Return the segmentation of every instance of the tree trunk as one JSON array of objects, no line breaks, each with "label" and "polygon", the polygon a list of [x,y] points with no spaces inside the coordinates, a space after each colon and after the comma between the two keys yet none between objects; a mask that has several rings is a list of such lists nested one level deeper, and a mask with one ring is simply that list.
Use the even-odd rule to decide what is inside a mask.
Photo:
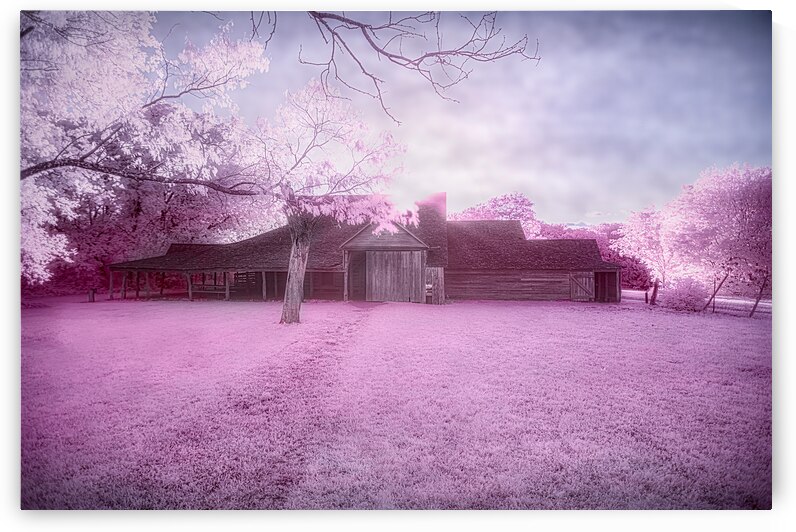
[{"label": "tree trunk", "polygon": [[768,281],[768,274],[766,274],[762,283],[757,297],[753,307],[749,315],[750,319],[754,314],[762,297],[765,287]]},{"label": "tree trunk", "polygon": [[287,281],[285,289],[284,301],[280,323],[300,323],[300,311],[304,289],[304,280],[310,244],[310,237],[311,233],[309,225],[300,221],[291,225],[292,246],[288,269]]},{"label": "tree trunk", "polygon": [[[715,313],[715,299],[714,297],[712,304],[712,313]],[[714,289],[714,293],[716,290],[716,277],[714,275]]]},{"label": "tree trunk", "polygon": [[705,311],[710,305],[714,300],[716,295],[728,277],[729,276],[729,272],[727,272],[719,284],[716,288],[708,301],[703,308],[702,311]]},{"label": "tree trunk", "polygon": [[655,305],[658,293],[659,283],[658,279],[656,279],[653,286],[653,290],[649,303],[651,305]]}]

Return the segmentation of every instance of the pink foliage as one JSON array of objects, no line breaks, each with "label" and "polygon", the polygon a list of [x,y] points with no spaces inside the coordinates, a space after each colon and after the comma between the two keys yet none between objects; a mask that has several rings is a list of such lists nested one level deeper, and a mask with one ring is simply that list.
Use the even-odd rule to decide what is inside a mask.
[{"label": "pink foliage", "polygon": [[666,207],[676,233],[676,242],[686,260],[701,267],[710,275],[732,274],[735,278],[759,283],[764,279],[770,279],[772,263],[772,168],[734,165],[724,169],[710,168],[701,173],[700,177],[694,184],[684,187],[680,195]]},{"label": "pink foliage", "polygon": [[603,260],[617,264],[621,266],[621,280],[623,288],[647,290],[652,284],[650,270],[639,260],[635,256],[623,254],[612,247],[621,236],[622,223],[606,223],[592,226],[578,227],[568,227],[564,225],[541,223],[539,238],[554,239],[595,239]]},{"label": "pink foliage", "polygon": [[[230,94],[245,87],[250,76],[268,69],[262,42],[233,41],[226,26],[202,48],[189,43],[177,57],[168,57],[161,43],[151,34],[155,15],[145,12],[41,12],[22,12],[23,26],[28,28],[21,40],[21,84],[22,274],[25,284],[38,284],[51,278],[54,261],[61,267],[72,258],[80,268],[83,256],[98,260],[125,253],[122,243],[130,240],[120,233],[149,226],[149,220],[126,216],[155,205],[164,197],[207,194],[202,184],[212,181],[223,187],[233,175],[236,179],[256,169],[251,156],[255,147],[250,134],[237,117]],[[80,225],[93,225],[97,213],[105,224],[114,216],[118,221],[103,239],[117,239],[120,245],[111,250],[95,249],[90,242],[98,228],[81,238],[69,227],[73,221]],[[138,204],[147,178],[161,183],[161,189],[154,201]],[[210,198],[202,216],[218,218],[218,198]],[[194,111],[185,100],[200,97],[205,105],[201,112]],[[161,212],[163,219],[174,219],[177,210],[171,207]],[[118,177],[124,174],[146,177],[144,183]],[[188,214],[177,225],[191,225]],[[186,179],[183,185],[171,184]],[[259,210],[268,210],[261,202]]]},{"label": "pink foliage", "polygon": [[538,237],[541,227],[541,223],[537,220],[532,201],[522,193],[515,192],[494,197],[485,202],[466,209],[457,213],[450,213],[448,217],[452,220],[520,220],[527,239]]},{"label": "pink foliage", "polygon": [[613,243],[612,247],[624,255],[636,257],[646,265],[654,277],[660,281],[663,286],[667,286],[671,279],[678,276],[678,270],[683,264],[679,249],[674,240],[674,233],[667,221],[666,215],[652,208],[632,213],[621,227],[620,231],[621,237]]},{"label": "pink foliage", "polygon": [[259,163],[274,184],[270,192],[287,216],[304,212],[312,216],[329,215],[342,223],[360,223],[371,220],[382,223],[401,215],[392,211],[385,195],[380,193],[396,174],[402,170],[396,158],[406,150],[388,131],[372,132],[361,116],[348,101],[326,88],[317,80],[312,80],[299,91],[287,92],[284,104],[278,109],[274,120],[259,119],[254,135],[265,148]]},{"label": "pink foliage", "polygon": [[694,312],[702,310],[710,295],[709,291],[703,283],[690,277],[683,277],[674,282],[673,286],[662,292],[659,298],[659,302],[664,307],[682,311],[690,311]]},{"label": "pink foliage", "polygon": [[621,229],[622,237],[613,245],[618,251],[640,258],[665,286],[680,278],[695,277],[706,283],[729,276],[735,281],[763,287],[770,282],[772,254],[772,174],[770,168],[735,165],[724,169],[711,168],[701,173],[700,178],[693,184],[685,186],[679,195],[659,210],[652,208],[631,214]]}]

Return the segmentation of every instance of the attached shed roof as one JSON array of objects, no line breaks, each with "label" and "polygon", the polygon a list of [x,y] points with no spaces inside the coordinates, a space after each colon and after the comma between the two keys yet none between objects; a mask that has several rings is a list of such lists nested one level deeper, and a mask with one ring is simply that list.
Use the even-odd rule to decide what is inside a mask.
[{"label": "attached shed roof", "polygon": [[548,270],[618,270],[619,266],[602,260],[596,240],[590,239],[526,240],[519,221],[505,221],[490,220],[486,221],[448,221],[448,268],[454,270],[487,270],[510,269]]},{"label": "attached shed roof", "polygon": [[[173,244],[165,255],[113,264],[110,268],[129,270],[204,271],[222,270],[253,271],[287,271],[292,241],[289,228],[284,226],[236,243],[200,245],[186,244]],[[312,234],[307,268],[313,270],[342,270],[343,255],[339,245],[364,226],[340,225],[328,217],[323,217],[317,224]]]}]

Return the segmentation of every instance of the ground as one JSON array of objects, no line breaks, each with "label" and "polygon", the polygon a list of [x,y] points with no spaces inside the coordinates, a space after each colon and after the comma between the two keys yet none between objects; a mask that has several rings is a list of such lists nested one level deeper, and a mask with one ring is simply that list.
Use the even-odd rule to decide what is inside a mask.
[{"label": "ground", "polygon": [[37,300],[22,310],[22,508],[768,508],[771,504],[771,318],[680,314],[636,304],[607,305],[560,302],[462,302],[441,306],[389,303],[307,302],[300,325],[280,326],[278,303],[206,301],[101,301],[85,304],[72,297]]}]

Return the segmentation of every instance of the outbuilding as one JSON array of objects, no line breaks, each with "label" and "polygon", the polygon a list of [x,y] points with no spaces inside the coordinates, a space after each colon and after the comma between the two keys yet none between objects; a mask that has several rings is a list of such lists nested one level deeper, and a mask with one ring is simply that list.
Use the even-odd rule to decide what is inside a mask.
[{"label": "outbuilding", "polygon": [[[440,193],[418,203],[417,224],[395,224],[392,231],[376,233],[374,224],[346,225],[321,216],[313,230],[303,296],[308,299],[425,302],[441,304],[450,299],[558,300],[617,302],[621,299],[620,266],[603,261],[595,240],[526,240],[519,221],[446,221],[446,194]],[[226,244],[173,244],[164,255],[112,264],[110,268],[110,293],[112,299],[117,290],[124,299],[132,290],[138,298],[142,291],[149,296],[163,292],[167,275],[182,277],[188,298],[203,296],[268,300],[284,298],[291,244],[289,227],[284,226],[243,241]]]}]

